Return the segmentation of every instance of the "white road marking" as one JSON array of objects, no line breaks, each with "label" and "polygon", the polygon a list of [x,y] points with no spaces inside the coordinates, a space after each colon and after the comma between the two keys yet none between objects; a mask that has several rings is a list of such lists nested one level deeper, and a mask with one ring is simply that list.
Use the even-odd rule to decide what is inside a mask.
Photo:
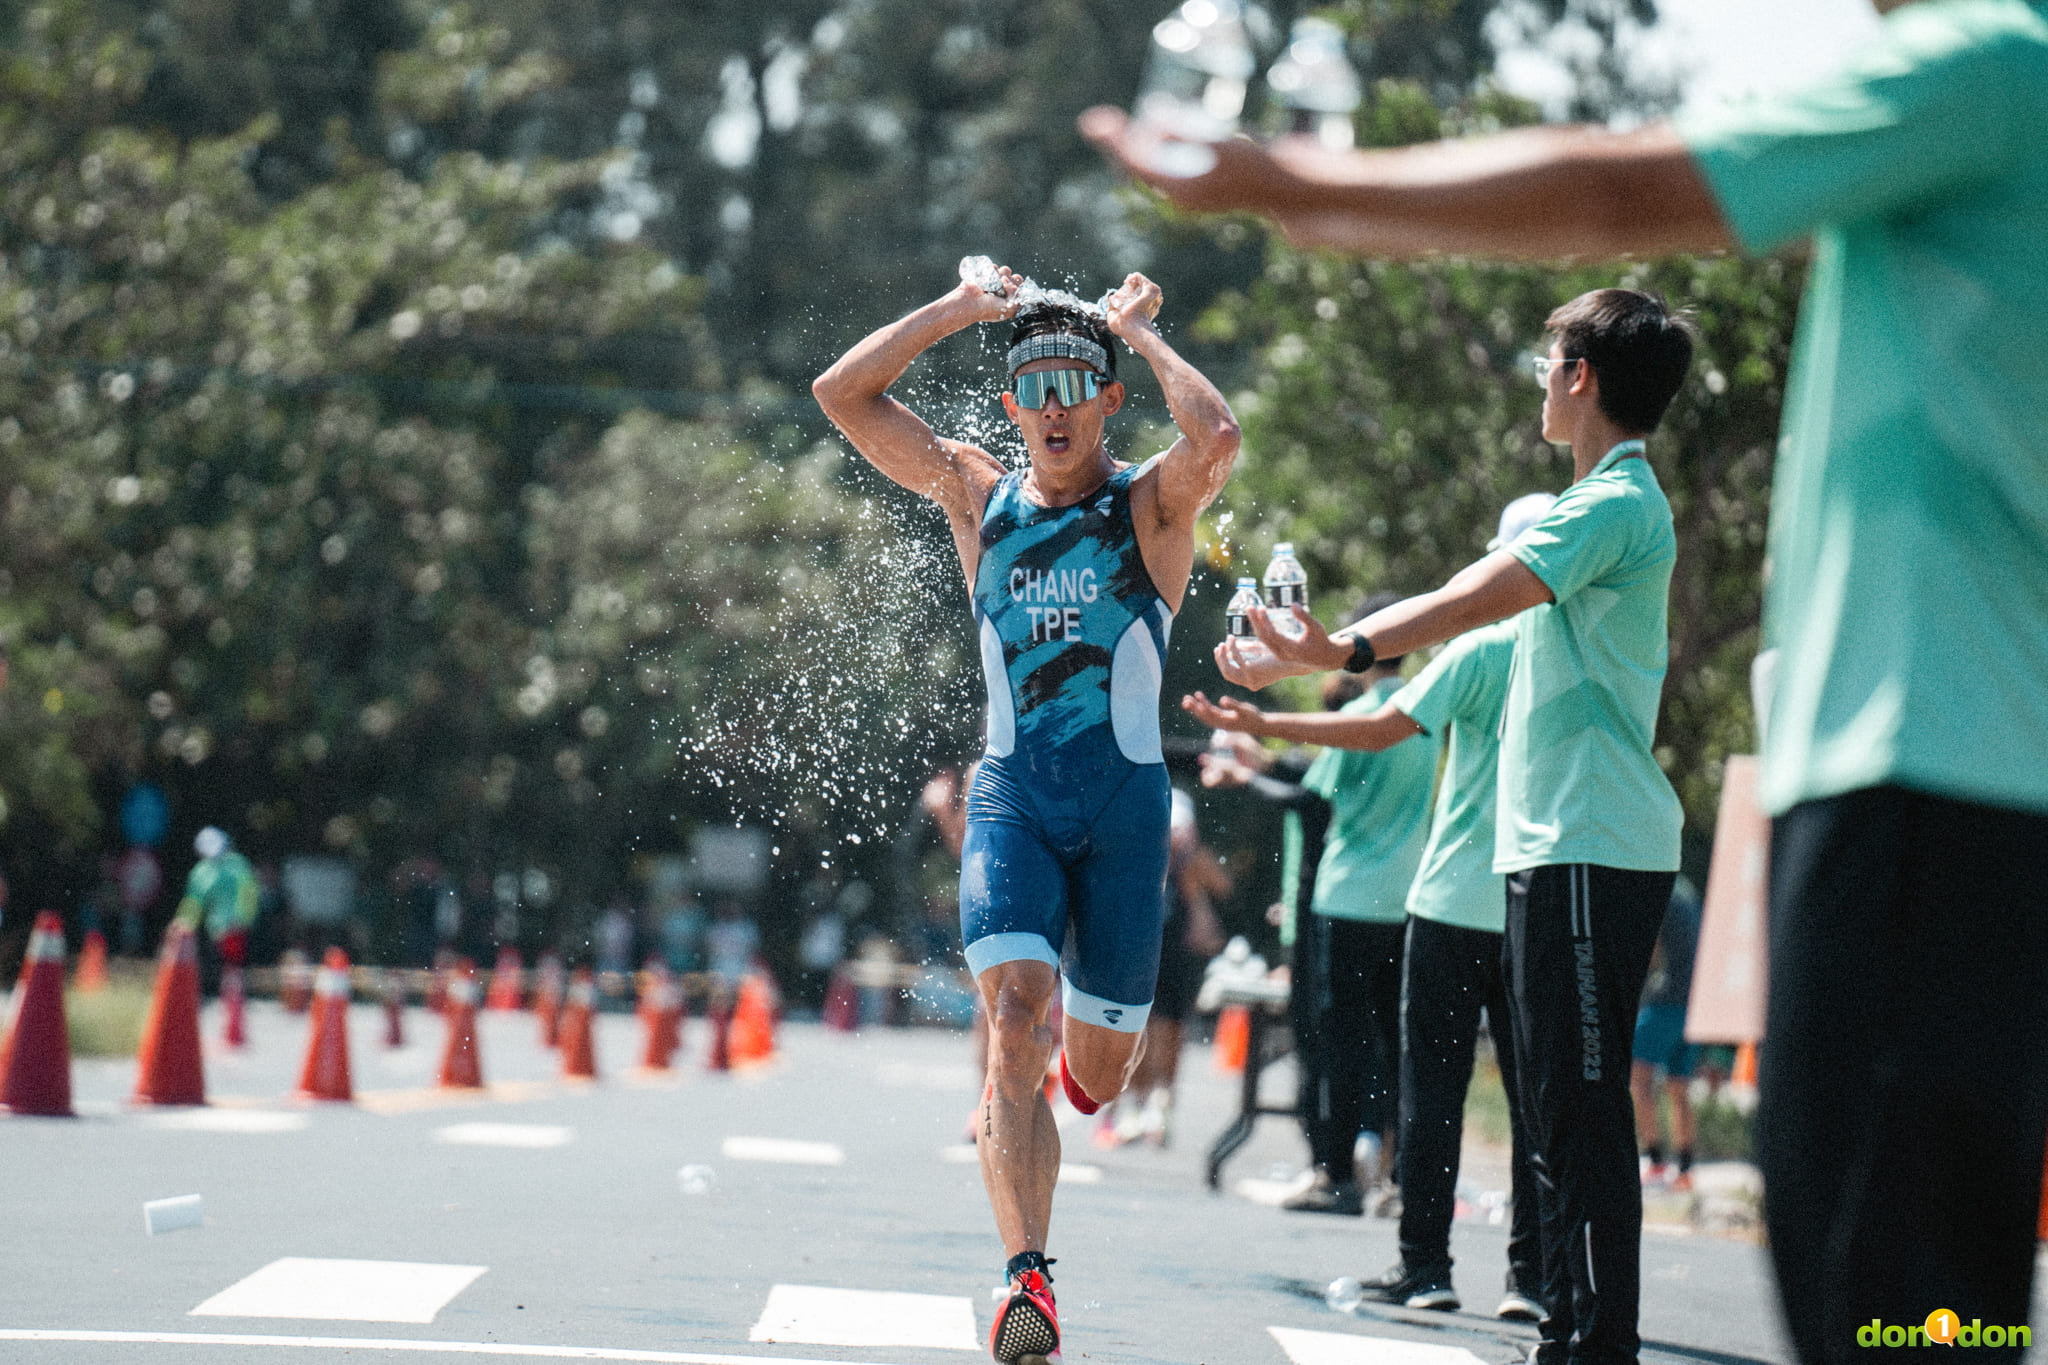
[{"label": "white road marking", "polygon": [[[1059,1169],[1059,1181],[1076,1184],[1101,1184],[1105,1173],[1102,1167],[1086,1164],[1063,1162]],[[938,1150],[940,1159],[945,1164],[977,1164],[979,1159],[977,1145],[962,1143],[949,1145]]]},{"label": "white road marking", "polygon": [[439,1310],[483,1273],[488,1267],[437,1264],[291,1257],[272,1262],[191,1310],[191,1315],[431,1323]]},{"label": "white road marking", "polygon": [[750,1330],[749,1341],[845,1346],[920,1347],[980,1351],[971,1301],[965,1297],[774,1284],[759,1319]]},{"label": "white road marking", "polygon": [[1257,1204],[1277,1207],[1286,1199],[1302,1190],[1303,1182],[1298,1179],[1280,1180],[1246,1177],[1236,1181],[1232,1188],[1237,1195]]},{"label": "white road marking", "polygon": [[1294,1365],[1484,1365],[1480,1358],[1466,1349],[1383,1337],[1313,1331],[1275,1326],[1267,1328]]},{"label": "white road marking", "polygon": [[0,1341],[65,1342],[111,1344],[274,1348],[636,1362],[646,1365],[879,1365],[873,1361],[856,1363],[755,1354],[741,1355],[489,1342],[415,1340],[394,1338],[354,1338],[212,1333],[174,1333],[78,1330],[0,1329]]},{"label": "white road marking", "polygon": [[266,1134],[301,1131],[309,1125],[306,1114],[250,1109],[222,1109],[209,1107],[156,1112],[143,1115],[140,1120],[144,1126],[154,1129],[201,1132]]},{"label": "white road marking", "polygon": [[435,1130],[435,1140],[440,1143],[518,1148],[547,1148],[567,1145],[574,1138],[574,1130],[566,1126],[480,1122],[470,1122],[445,1126]]},{"label": "white road marking", "polygon": [[725,1159],[790,1164],[836,1166],[845,1164],[845,1153],[837,1144],[791,1139],[733,1136],[724,1139],[721,1150]]}]

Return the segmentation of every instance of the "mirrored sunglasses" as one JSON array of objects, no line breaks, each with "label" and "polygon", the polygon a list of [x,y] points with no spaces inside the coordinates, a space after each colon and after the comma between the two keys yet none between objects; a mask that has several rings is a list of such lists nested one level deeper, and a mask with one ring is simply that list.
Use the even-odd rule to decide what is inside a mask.
[{"label": "mirrored sunglasses", "polygon": [[1056,393],[1063,406],[1071,407],[1095,397],[1099,391],[1100,383],[1096,372],[1086,369],[1063,368],[1019,374],[1014,380],[1014,392],[1020,407],[1035,410],[1042,408],[1049,393]]}]

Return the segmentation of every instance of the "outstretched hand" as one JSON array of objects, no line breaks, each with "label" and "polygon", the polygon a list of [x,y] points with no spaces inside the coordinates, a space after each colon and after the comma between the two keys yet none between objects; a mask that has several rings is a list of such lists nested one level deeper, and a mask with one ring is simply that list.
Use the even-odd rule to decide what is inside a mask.
[{"label": "outstretched hand", "polygon": [[1205,789],[1236,788],[1246,786],[1258,772],[1231,753],[1210,751],[1198,756],[1201,784]]},{"label": "outstretched hand", "polygon": [[1330,159],[1331,154],[1309,137],[1284,137],[1266,145],[1238,137],[1210,145],[1218,158],[1215,167],[1198,176],[1171,176],[1153,169],[1149,153],[1160,138],[1144,124],[1135,122],[1122,109],[1105,105],[1084,110],[1078,121],[1079,132],[1123,172],[1156,190],[1183,209],[1201,212],[1248,210],[1279,218],[1312,207],[1307,201],[1311,182],[1298,173],[1305,165]]},{"label": "outstretched hand", "polygon": [[1225,695],[1212,702],[1202,691],[1183,696],[1181,708],[1212,729],[1254,735],[1259,733],[1259,727],[1265,716],[1262,710],[1241,699]]},{"label": "outstretched hand", "polygon": [[1341,666],[1350,657],[1349,645],[1337,643],[1303,606],[1290,607],[1294,621],[1301,627],[1301,635],[1283,634],[1265,607],[1253,607],[1247,614],[1257,638],[1256,644],[1233,636],[1216,647],[1215,656],[1219,671],[1230,681],[1256,691],[1286,677],[1301,676]]}]

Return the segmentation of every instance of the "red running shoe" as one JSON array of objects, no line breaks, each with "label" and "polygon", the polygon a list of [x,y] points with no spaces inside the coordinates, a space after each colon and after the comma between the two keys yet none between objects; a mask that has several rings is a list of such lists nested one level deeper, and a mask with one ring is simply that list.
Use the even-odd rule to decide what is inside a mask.
[{"label": "red running shoe", "polygon": [[993,1359],[1006,1365],[1057,1365],[1060,1338],[1055,1301],[1045,1274],[1036,1270],[1025,1270],[1010,1279],[1010,1298],[997,1310],[990,1337],[990,1351]]}]

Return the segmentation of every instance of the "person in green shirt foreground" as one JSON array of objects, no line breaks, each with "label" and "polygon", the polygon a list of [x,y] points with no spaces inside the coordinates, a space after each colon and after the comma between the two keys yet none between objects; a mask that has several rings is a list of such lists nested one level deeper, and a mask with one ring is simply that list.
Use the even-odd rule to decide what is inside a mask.
[{"label": "person in green shirt foreground", "polygon": [[1686,377],[1693,350],[1688,327],[1650,294],[1606,288],[1576,298],[1551,313],[1549,355],[1535,362],[1545,386],[1543,437],[1572,447],[1575,481],[1538,523],[1436,589],[1376,612],[1333,636],[1297,607],[1298,635],[1284,634],[1262,609],[1251,613],[1258,643],[1228,640],[1215,651],[1223,676],[1250,688],[1324,668],[1368,669],[1381,650],[1400,654],[1520,615],[1501,729],[1493,871],[1508,875],[1503,967],[1510,989],[1516,1071],[1537,1172],[1544,1305],[1538,1364],[1631,1362],[1637,1357],[1641,1212],[1628,1075],[1633,1021],[1655,939],[1679,864],[1680,803],[1650,751],[1668,654],[1667,595],[1676,551],[1670,510],[1646,457],[1645,444]]},{"label": "person in green shirt foreground", "polygon": [[1948,1307],[1966,1321],[2022,1323],[2028,1311],[2048,1112],[2048,920],[2037,904],[2048,873],[2048,314],[2048,6],[2042,0],[1876,0],[1886,23],[1841,69],[1803,90],[1622,132],[1544,127],[1389,152],[1330,155],[1294,138],[1269,148],[1233,141],[1210,174],[1175,182],[1137,166],[1121,111],[1088,110],[1081,129],[1114,159],[1185,208],[1264,212],[1296,242],[1401,258],[1431,252],[1538,259],[1768,249],[1809,237],[1815,252],[1790,372],[1772,510],[1765,638],[1781,652],[1764,749],[1763,799],[1772,818],[1770,979],[1757,1134],[1780,1297],[1797,1352],[1809,1363],[1854,1358],[1858,1326]]},{"label": "person in green shirt foreground", "polygon": [[[1499,731],[1517,632],[1512,622],[1502,622],[1460,635],[1384,705],[1360,717],[1271,714],[1233,697],[1210,700],[1198,692],[1183,699],[1183,708],[1213,728],[1342,748],[1387,749],[1421,733],[1442,737],[1447,751],[1427,847],[1410,892],[1402,975],[1398,1150],[1402,1203],[1399,1262],[1364,1288],[1369,1298],[1413,1308],[1452,1311],[1461,1306],[1451,1282],[1450,1240],[1466,1098],[1474,1063],[1480,1009],[1484,1006],[1509,1105],[1513,1188],[1506,1291],[1495,1316],[1532,1322],[1542,1316],[1538,1200],[1518,1091],[1501,951],[1506,909],[1504,878],[1493,871]],[[1555,496],[1537,492],[1511,502],[1488,549],[1509,544],[1550,510]]]},{"label": "person in green shirt foreground", "polygon": [[[1374,1130],[1394,1127],[1405,897],[1422,859],[1429,828],[1429,804],[1438,748],[1433,740],[1385,754],[1326,747],[1309,768],[1301,785],[1328,801],[1330,816],[1306,922],[1297,922],[1293,969],[1309,1028],[1296,1047],[1301,1066],[1300,1114],[1313,1162],[1312,1182],[1283,1205],[1296,1211],[1357,1215],[1363,1212],[1365,1190],[1352,1156],[1357,1139],[1370,1119]],[[1378,660],[1364,675],[1365,691],[1324,719],[1352,719],[1380,708],[1401,686],[1399,656]],[[1367,611],[1399,599],[1380,593],[1365,603]]]},{"label": "person in green shirt foreground", "polygon": [[248,933],[258,914],[259,900],[256,876],[248,859],[232,848],[226,832],[209,825],[195,835],[194,848],[200,859],[188,876],[185,891],[174,914],[174,922],[197,932],[202,926],[223,959],[220,989],[224,1015],[224,1041],[235,1048],[246,1043],[243,977]]}]

